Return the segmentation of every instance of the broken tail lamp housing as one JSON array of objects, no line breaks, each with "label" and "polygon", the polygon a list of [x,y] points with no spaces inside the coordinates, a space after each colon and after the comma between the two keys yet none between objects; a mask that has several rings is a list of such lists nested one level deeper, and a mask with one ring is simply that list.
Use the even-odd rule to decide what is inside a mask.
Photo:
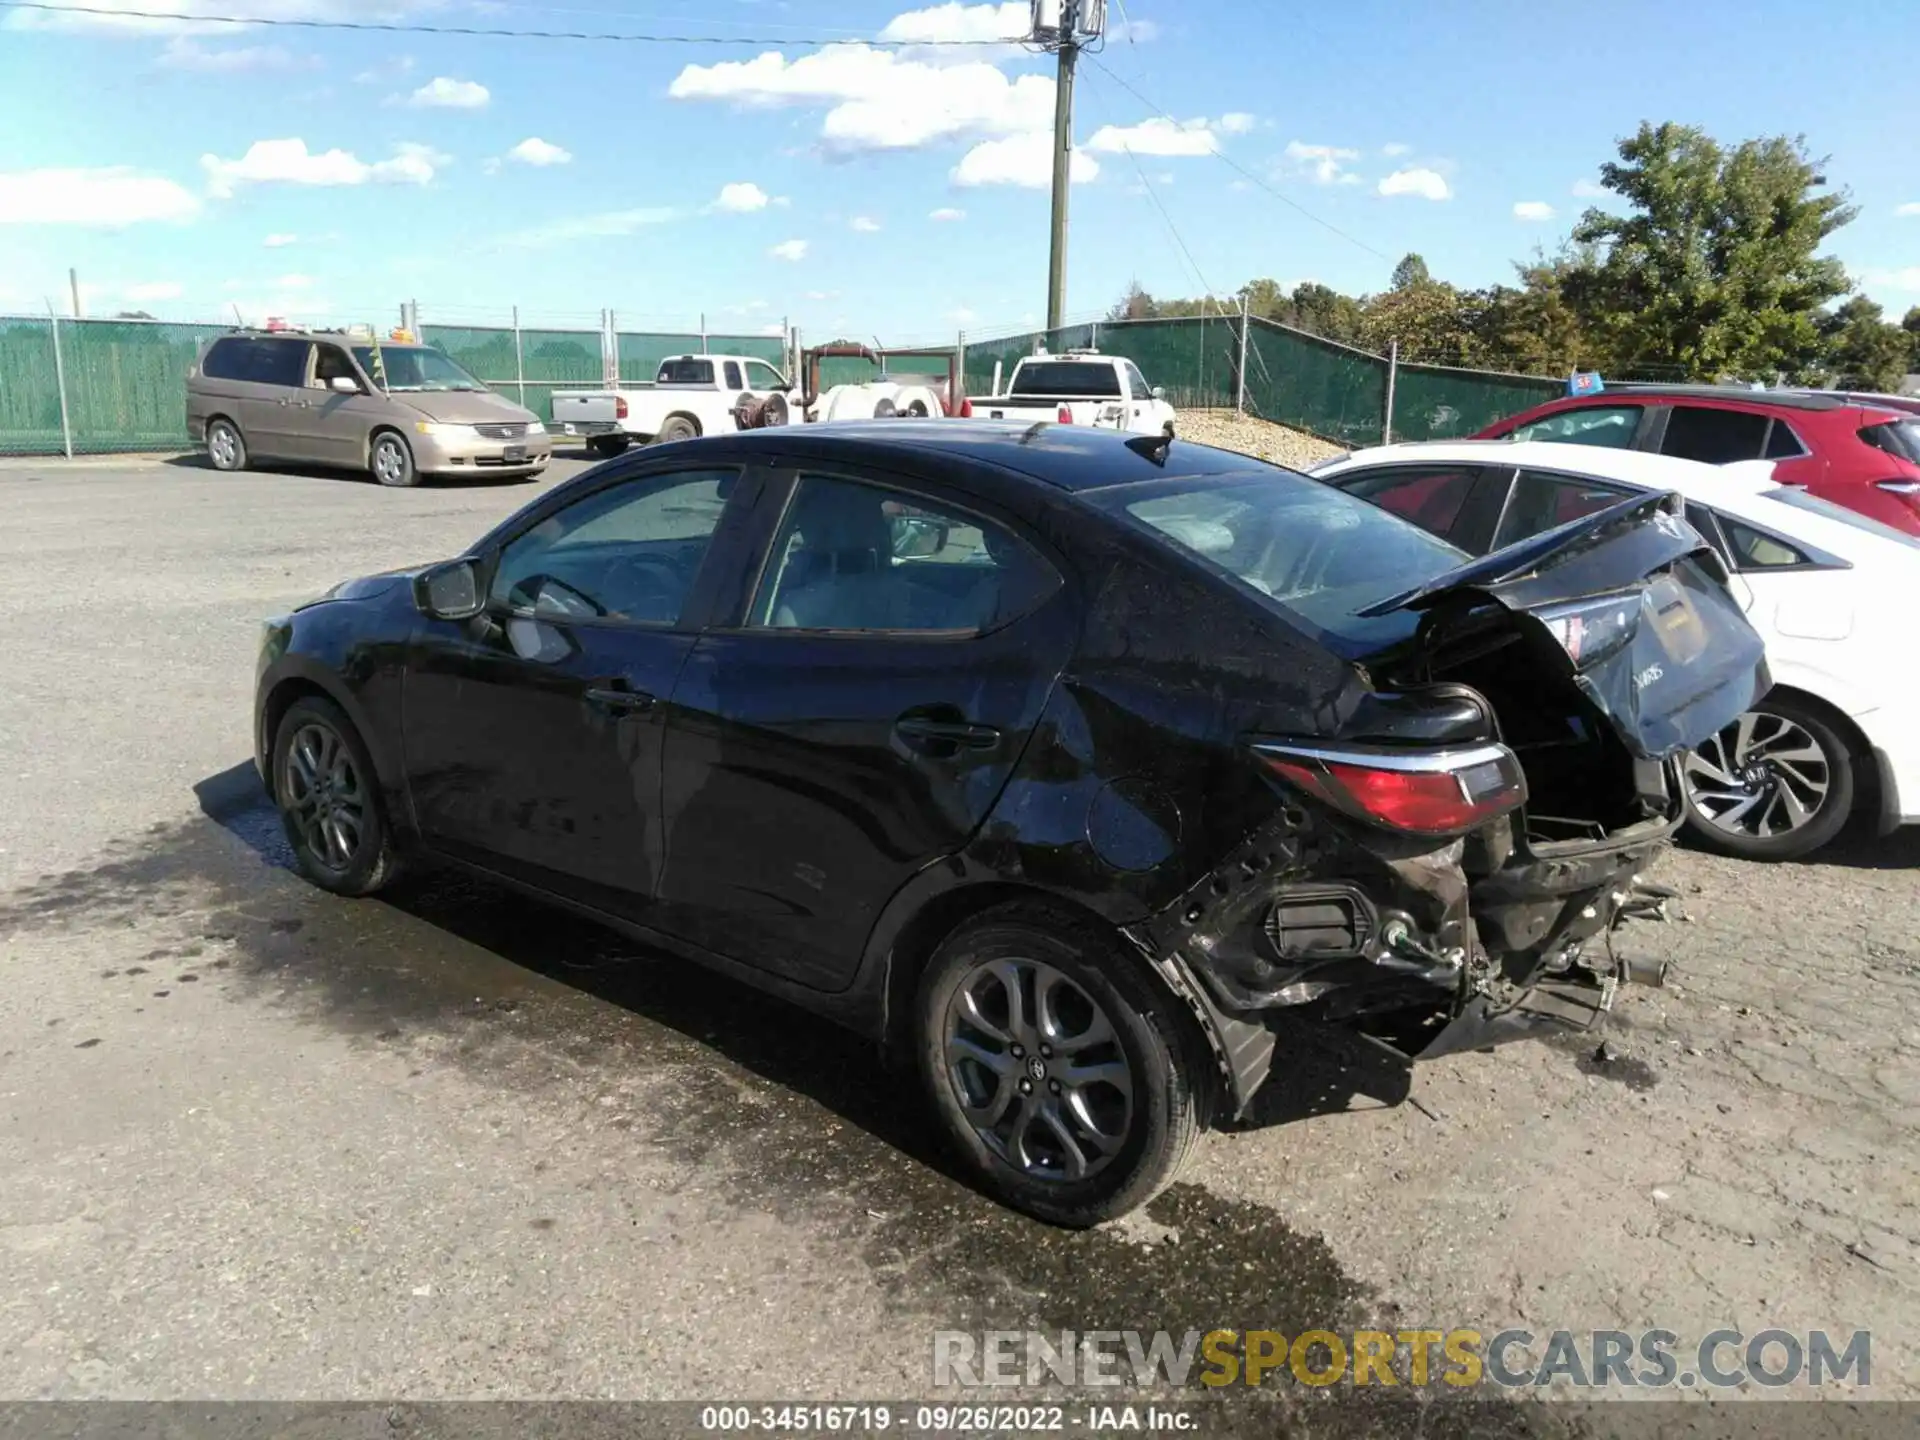
[{"label": "broken tail lamp housing", "polygon": [[1464,833],[1523,805],[1527,797],[1526,780],[1516,755],[1503,744],[1486,744],[1434,750],[1403,750],[1380,747],[1313,745],[1264,740],[1253,745],[1254,754],[1273,775],[1354,819],[1409,834],[1443,836]]}]

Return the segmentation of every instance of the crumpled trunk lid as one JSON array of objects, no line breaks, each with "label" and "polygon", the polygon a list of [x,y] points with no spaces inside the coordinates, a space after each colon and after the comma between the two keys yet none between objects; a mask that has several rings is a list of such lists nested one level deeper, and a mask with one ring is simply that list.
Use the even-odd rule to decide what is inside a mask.
[{"label": "crumpled trunk lid", "polygon": [[1762,642],[1727,587],[1727,572],[1705,540],[1682,517],[1682,500],[1676,493],[1640,496],[1492,553],[1360,612],[1371,617],[1406,609],[1423,613],[1414,644],[1417,663],[1436,671],[1478,648],[1513,642],[1516,616],[1548,662],[1566,667],[1573,681],[1611,723],[1628,750],[1639,759],[1660,760],[1700,744],[1750,708],[1770,685]]}]

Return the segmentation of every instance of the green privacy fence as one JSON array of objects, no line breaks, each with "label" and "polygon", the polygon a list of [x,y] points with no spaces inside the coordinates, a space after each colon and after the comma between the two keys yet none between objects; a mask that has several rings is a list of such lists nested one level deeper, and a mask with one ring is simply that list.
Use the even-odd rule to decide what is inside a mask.
[{"label": "green privacy fence", "polygon": [[[1395,362],[1280,325],[1229,313],[1188,318],[1086,323],[1059,329],[963,340],[966,390],[976,396],[991,392],[998,362],[1003,386],[1015,362],[1043,342],[1051,351],[1090,345],[1131,358],[1177,407],[1234,407],[1350,447],[1378,443],[1388,430],[1396,441],[1457,437],[1565,391],[1559,380]],[[0,316],[0,454],[47,455],[185,449],[184,379],[200,344],[228,326]],[[779,336],[442,326],[426,321],[421,338],[446,352],[482,381],[550,420],[553,389],[600,385],[612,372],[627,384],[650,380],[662,357],[702,350],[739,354],[785,365],[785,341]],[[878,373],[865,359],[836,357],[822,362],[823,385],[859,383]],[[939,371],[945,362],[921,355],[889,360],[893,371]]]},{"label": "green privacy fence", "polygon": [[[1052,352],[1088,346],[1129,357],[1177,408],[1244,406],[1249,413],[1353,448],[1380,443],[1388,425],[1391,398],[1391,435],[1396,441],[1468,437],[1498,419],[1565,392],[1565,381],[1401,363],[1275,323],[1230,312],[1221,315],[1133,321],[1105,321],[966,342],[966,374],[970,394],[989,393],[997,361],[1004,387],[1016,361],[1042,343]],[[1245,384],[1240,377],[1241,327],[1246,325]]]}]

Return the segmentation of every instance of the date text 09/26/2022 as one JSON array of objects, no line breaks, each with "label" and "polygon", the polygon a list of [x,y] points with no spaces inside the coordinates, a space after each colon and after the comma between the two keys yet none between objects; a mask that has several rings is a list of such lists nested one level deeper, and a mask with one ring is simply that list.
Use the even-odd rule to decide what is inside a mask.
[{"label": "date text 09/26/2022", "polygon": [[893,1404],[817,1404],[707,1405],[699,1413],[703,1432],[796,1434],[820,1432],[876,1435],[891,1432],[931,1435],[1091,1432],[1102,1434],[1129,1431],[1190,1434],[1199,1430],[1199,1418],[1192,1410],[1156,1405],[1108,1404],[1089,1405]]}]

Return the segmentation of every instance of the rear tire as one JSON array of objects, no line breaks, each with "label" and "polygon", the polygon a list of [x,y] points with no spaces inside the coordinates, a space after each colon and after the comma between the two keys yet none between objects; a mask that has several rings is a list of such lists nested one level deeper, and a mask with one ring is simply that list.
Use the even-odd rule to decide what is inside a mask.
[{"label": "rear tire", "polygon": [[272,791],[299,869],[312,883],[337,895],[356,897],[373,894],[397,874],[398,863],[374,765],[363,741],[342,710],[330,700],[308,695],[290,705],[277,727],[271,752]]},{"label": "rear tire", "polygon": [[683,416],[671,416],[664,421],[656,438],[656,443],[671,443],[699,437],[699,429],[693,421]]},{"label": "rear tire", "polygon": [[609,459],[624,453],[629,447],[630,441],[625,435],[617,436],[594,436],[587,439],[587,449],[596,459]]},{"label": "rear tire", "polygon": [[1057,1225],[1082,1229],[1118,1217],[1144,1204],[1179,1175],[1204,1124],[1209,1075],[1195,1063],[1195,1045],[1170,997],[1136,961],[1095,930],[1043,906],[1021,902],[990,911],[954,933],[938,949],[921,980],[915,1014],[917,1056],[923,1084],[951,1142],[991,1193],[1015,1209]]},{"label": "rear tire", "polygon": [[227,473],[243,471],[248,467],[248,453],[244,439],[234,423],[222,417],[212,420],[207,427],[207,443],[209,460],[215,470]]},{"label": "rear tire", "polygon": [[1783,861],[1801,858],[1827,845],[1841,833],[1852,814],[1858,789],[1859,755],[1821,708],[1790,694],[1765,697],[1749,712],[1685,758],[1684,765],[1688,835],[1703,848],[1732,857],[1758,861]]},{"label": "rear tire", "polygon": [[374,477],[381,485],[393,488],[410,488],[418,483],[418,476],[410,447],[399,432],[389,430],[376,433],[372,438],[370,450],[369,467]]}]

